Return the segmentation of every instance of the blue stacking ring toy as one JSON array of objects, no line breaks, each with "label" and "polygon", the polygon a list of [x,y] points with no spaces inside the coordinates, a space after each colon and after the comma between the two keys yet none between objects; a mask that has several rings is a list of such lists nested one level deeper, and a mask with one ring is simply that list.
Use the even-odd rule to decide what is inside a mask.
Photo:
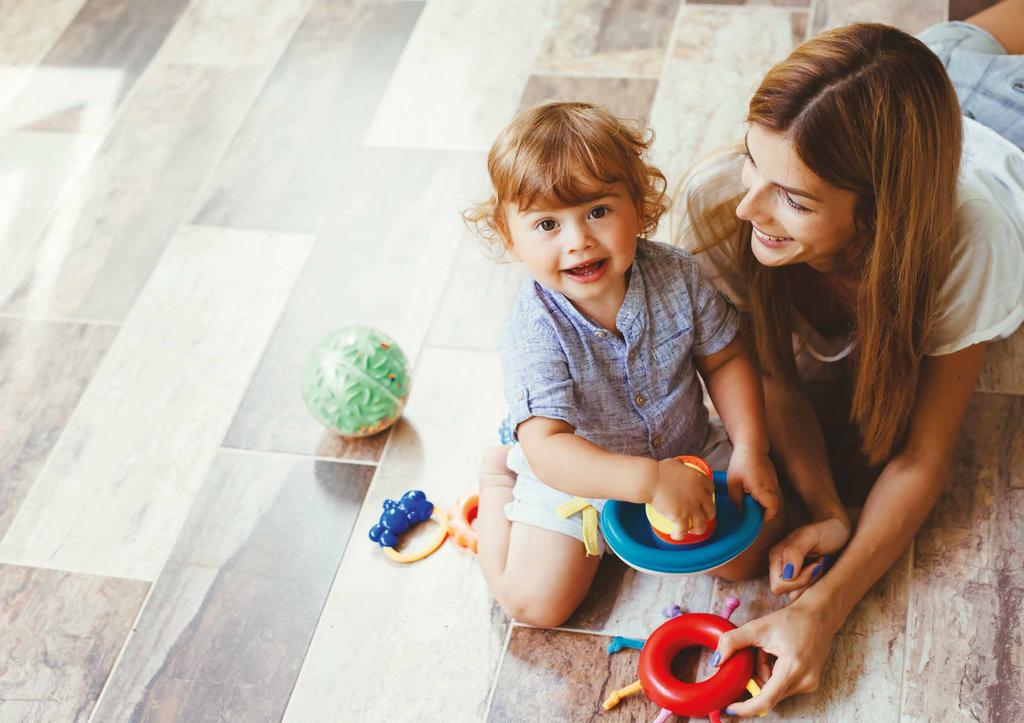
[{"label": "blue stacking ring toy", "polygon": [[671,544],[658,538],[653,531],[647,518],[644,505],[614,500],[606,501],[601,514],[601,529],[606,541],[613,552],[627,564],[641,572],[666,575],[699,573],[713,569],[737,557],[754,542],[762,526],[763,509],[750,495],[744,495],[742,510],[738,509],[729,498],[725,472],[715,471],[713,475],[716,491],[716,529],[710,538],[698,543],[683,546]]}]

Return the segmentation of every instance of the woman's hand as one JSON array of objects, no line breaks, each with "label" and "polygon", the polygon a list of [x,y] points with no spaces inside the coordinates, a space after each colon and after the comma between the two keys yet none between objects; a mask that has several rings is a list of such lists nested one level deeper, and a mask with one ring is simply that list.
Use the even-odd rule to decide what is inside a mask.
[{"label": "woman's hand", "polygon": [[776,471],[768,455],[755,449],[738,446],[734,450],[729,462],[727,473],[727,480],[730,498],[737,507],[742,509],[742,496],[744,492],[749,493],[765,510],[765,520],[770,520],[776,516],[780,505],[781,495]]},{"label": "woman's hand", "polygon": [[819,579],[826,570],[829,563],[835,559],[835,554],[845,546],[851,535],[850,523],[844,512],[834,517],[798,527],[772,548],[769,553],[770,586],[775,595],[788,594],[791,600],[798,598],[808,586]]},{"label": "woman's hand", "polygon": [[[782,700],[790,696],[815,691],[820,682],[822,671],[831,651],[832,641],[842,621],[836,620],[828,605],[809,601],[809,596],[772,613],[750,621],[734,630],[721,635],[716,653],[712,660],[718,665],[729,659],[733,653],[747,647],[758,647],[756,672],[762,686],[761,694],[754,698],[730,705],[725,712],[733,716],[755,716],[770,710]],[[770,668],[766,661],[766,655],[775,656],[774,666]]]}]

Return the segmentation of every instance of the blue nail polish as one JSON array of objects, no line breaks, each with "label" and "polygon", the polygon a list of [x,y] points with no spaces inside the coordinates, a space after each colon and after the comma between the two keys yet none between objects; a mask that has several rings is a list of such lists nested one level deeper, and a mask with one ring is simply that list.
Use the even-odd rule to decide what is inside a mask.
[{"label": "blue nail polish", "polygon": [[786,563],[783,570],[782,577],[783,580],[791,580],[794,575],[794,565],[791,563]]},{"label": "blue nail polish", "polygon": [[823,567],[822,563],[817,564],[812,570],[812,577],[817,576],[821,571]]},{"label": "blue nail polish", "polygon": [[828,566],[831,562],[832,560],[829,555],[825,554],[822,558],[821,560],[821,564],[824,568],[824,566]]},{"label": "blue nail polish", "polygon": [[711,658],[710,662],[713,667],[718,667],[721,661],[721,656],[720,652],[716,650]]},{"label": "blue nail polish", "polygon": [[727,707],[724,712],[726,713],[724,714],[731,716],[735,716],[736,714],[732,709]]}]

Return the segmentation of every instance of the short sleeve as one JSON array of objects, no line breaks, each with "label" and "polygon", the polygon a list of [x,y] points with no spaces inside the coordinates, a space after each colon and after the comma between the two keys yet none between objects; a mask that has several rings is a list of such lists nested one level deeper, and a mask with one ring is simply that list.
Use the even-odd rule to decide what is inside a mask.
[{"label": "short sleeve", "polygon": [[501,351],[505,395],[509,410],[509,421],[513,436],[517,438],[516,429],[521,422],[535,416],[564,421],[577,428],[574,398],[574,386],[566,356],[554,333],[540,324],[535,323],[525,328],[510,327],[506,332]]},{"label": "short sleeve", "polygon": [[939,306],[925,354],[932,356],[949,354],[974,344],[1003,338],[1013,333],[1024,319],[1024,243],[1013,227],[1002,218],[1000,208],[982,199],[975,199],[962,204],[958,209],[957,226],[957,242],[951,274],[940,291]]},{"label": "short sleeve", "polygon": [[737,311],[698,264],[691,262],[688,283],[694,314],[694,328],[692,352],[703,357],[723,350],[736,336],[739,324]]}]

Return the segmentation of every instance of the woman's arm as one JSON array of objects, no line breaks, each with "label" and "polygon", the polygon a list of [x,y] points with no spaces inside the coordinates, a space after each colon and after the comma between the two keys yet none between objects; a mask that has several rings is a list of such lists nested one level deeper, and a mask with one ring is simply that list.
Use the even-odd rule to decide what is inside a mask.
[{"label": "woman's arm", "polygon": [[722,636],[718,649],[724,661],[737,649],[754,645],[778,657],[771,675],[758,697],[729,707],[735,715],[750,716],[771,709],[783,698],[816,689],[834,635],[854,606],[908,547],[947,483],[947,470],[984,356],[984,343],[948,355],[925,358],[907,437],[900,451],[885,467],[869,495],[852,540],[833,569],[792,604]]}]

